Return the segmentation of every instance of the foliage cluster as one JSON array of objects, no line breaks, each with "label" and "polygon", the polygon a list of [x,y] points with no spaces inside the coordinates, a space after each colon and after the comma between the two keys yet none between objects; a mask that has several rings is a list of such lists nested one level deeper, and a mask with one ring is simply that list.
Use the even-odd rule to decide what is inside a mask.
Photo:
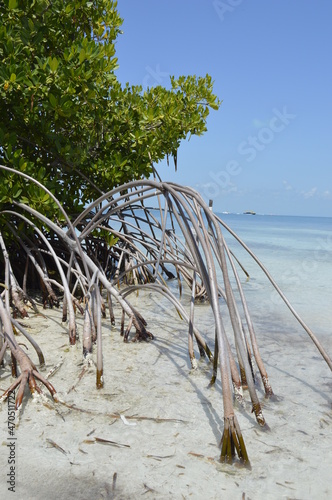
[{"label": "foliage cluster", "polygon": [[[1,26],[0,31],[0,163],[25,172],[40,181],[59,198],[69,213],[77,213],[101,192],[131,180],[150,176],[152,164],[167,156],[173,156],[176,163],[176,154],[181,141],[191,134],[202,134],[205,130],[209,108],[218,109],[220,102],[213,93],[213,83],[209,75],[171,78],[171,89],[158,86],[143,90],[141,86],[121,85],[116,77],[117,59],[115,53],[115,42],[121,31],[122,20],[117,10],[117,2],[106,0],[5,0],[0,3]],[[12,175],[1,173],[0,203],[11,204],[13,200],[20,200],[34,207],[41,208],[49,215],[56,210],[50,197],[41,190]]]}]

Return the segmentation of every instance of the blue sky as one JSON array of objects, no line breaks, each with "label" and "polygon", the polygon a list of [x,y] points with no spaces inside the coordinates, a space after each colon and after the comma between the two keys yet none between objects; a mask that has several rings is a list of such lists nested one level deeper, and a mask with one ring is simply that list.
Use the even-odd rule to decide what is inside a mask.
[{"label": "blue sky", "polygon": [[157,166],[162,179],[192,186],[207,199],[212,198],[215,211],[242,212],[249,209],[261,213],[291,215],[332,216],[332,73],[331,60],[332,32],[331,28],[332,4],[331,0],[220,0],[119,0],[118,5],[119,14],[124,18],[123,33],[117,40],[116,47],[119,64],[117,75],[121,82],[149,86],[160,84],[168,87],[169,75],[211,75],[214,81],[214,91],[223,102],[219,111],[212,111],[208,119],[208,131],[203,135],[182,143],[178,153],[178,172],[164,162]]}]

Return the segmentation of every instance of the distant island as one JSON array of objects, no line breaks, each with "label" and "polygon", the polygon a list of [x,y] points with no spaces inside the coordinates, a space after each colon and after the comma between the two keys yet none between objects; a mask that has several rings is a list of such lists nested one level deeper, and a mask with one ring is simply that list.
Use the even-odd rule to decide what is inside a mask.
[{"label": "distant island", "polygon": [[243,214],[256,215],[256,212],[252,211],[246,211],[242,213],[245,213]]}]

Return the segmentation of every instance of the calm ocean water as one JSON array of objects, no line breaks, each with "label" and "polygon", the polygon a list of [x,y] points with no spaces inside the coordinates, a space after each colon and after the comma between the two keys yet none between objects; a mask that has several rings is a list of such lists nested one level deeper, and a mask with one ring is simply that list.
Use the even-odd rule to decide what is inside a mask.
[{"label": "calm ocean water", "polygon": [[[318,334],[331,334],[332,317],[332,218],[316,217],[219,214],[223,220],[246,244],[256,255],[268,270],[297,311],[308,325]],[[266,322],[276,321],[280,328],[288,328],[293,326],[295,321],[287,308],[283,304],[265,276],[252,260],[228,234],[224,232],[226,240],[243,263],[250,275],[250,280],[244,285],[254,314]]]}]

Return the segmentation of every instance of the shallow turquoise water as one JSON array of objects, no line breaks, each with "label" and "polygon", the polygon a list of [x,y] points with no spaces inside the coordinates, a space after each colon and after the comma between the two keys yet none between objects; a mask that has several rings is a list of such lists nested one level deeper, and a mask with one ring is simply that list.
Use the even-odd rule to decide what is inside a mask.
[{"label": "shallow turquoise water", "polygon": [[[331,331],[332,279],[332,218],[283,216],[221,214],[221,219],[235,231],[266,267],[297,311],[309,325],[317,332],[327,334]],[[255,315],[266,317],[267,311],[270,322],[272,314],[276,314],[281,327],[290,322],[290,313],[286,307],[282,305],[271,285],[257,266],[234,240],[225,232],[225,239],[234,250],[248,271],[251,277],[245,287]]]}]

